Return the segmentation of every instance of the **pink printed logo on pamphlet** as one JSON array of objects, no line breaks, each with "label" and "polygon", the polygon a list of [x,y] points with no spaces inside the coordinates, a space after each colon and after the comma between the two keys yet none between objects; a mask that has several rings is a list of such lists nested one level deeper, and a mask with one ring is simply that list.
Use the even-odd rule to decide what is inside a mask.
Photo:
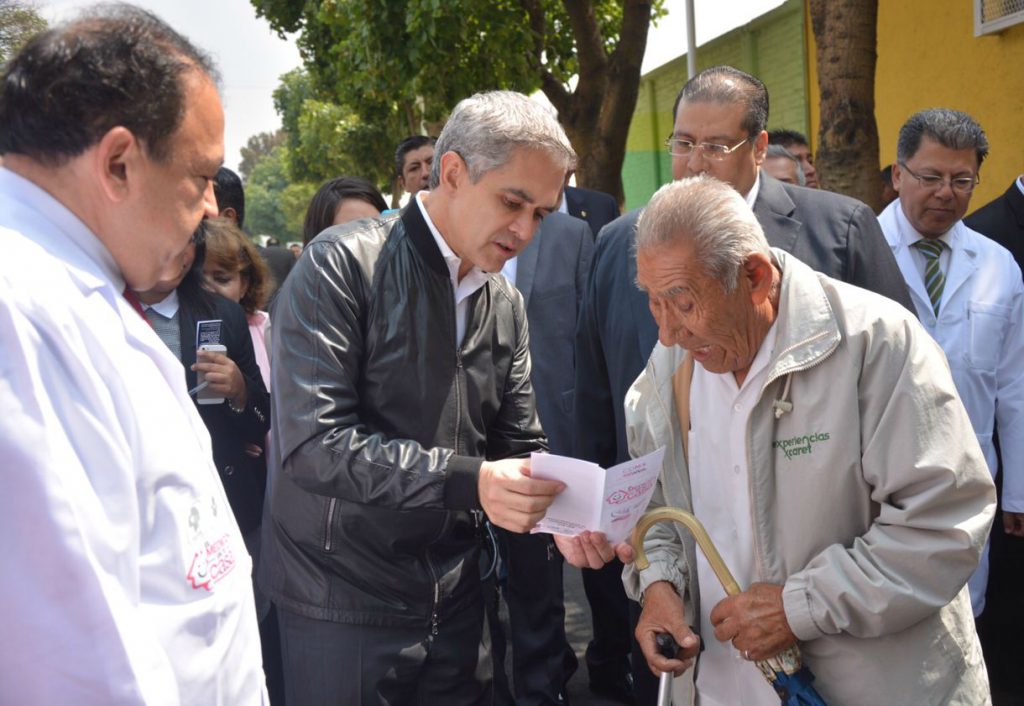
[{"label": "pink printed logo on pamphlet", "polygon": [[207,542],[205,546],[195,551],[187,576],[193,589],[204,588],[210,592],[213,586],[229,574],[235,567],[237,563],[230,542],[231,536],[226,533],[214,542]]},{"label": "pink printed logo on pamphlet", "polygon": [[606,498],[606,502],[610,504],[615,505],[631,501],[643,496],[647,491],[651,489],[656,482],[656,478],[648,480],[636,485],[632,485],[618,489],[612,493]]}]

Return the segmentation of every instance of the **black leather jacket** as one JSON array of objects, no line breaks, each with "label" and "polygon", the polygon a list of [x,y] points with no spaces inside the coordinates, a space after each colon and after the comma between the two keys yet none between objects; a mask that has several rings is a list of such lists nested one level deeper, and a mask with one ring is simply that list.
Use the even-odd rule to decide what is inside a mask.
[{"label": "black leather jacket", "polygon": [[447,267],[418,207],[413,203],[398,216],[328,228],[308,246],[284,286],[274,310],[272,455],[260,583],[282,607],[317,619],[381,625],[434,625],[479,598],[480,518],[477,481],[481,461],[520,456],[545,447],[531,387],[526,316],[519,292],[498,274],[470,297],[467,328],[462,345],[457,349],[454,295]]}]

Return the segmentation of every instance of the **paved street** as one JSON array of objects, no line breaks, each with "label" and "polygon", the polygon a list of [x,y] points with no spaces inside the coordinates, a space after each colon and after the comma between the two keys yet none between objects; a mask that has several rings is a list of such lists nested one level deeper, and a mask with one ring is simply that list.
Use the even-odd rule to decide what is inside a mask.
[{"label": "paved street", "polygon": [[566,620],[566,630],[568,638],[577,656],[580,666],[569,682],[569,699],[572,706],[584,705],[593,706],[615,706],[618,702],[596,696],[589,691],[587,674],[584,657],[584,653],[591,636],[591,615],[582,584],[580,570],[566,565],[564,573]]}]

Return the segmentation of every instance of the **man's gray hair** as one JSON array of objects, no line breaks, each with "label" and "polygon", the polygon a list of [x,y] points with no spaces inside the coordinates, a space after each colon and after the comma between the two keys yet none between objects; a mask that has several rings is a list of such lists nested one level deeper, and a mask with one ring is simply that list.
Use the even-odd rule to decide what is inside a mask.
[{"label": "man's gray hair", "polygon": [[897,160],[904,163],[915,155],[919,148],[923,137],[927,136],[944,147],[953,150],[973,149],[977,156],[979,168],[988,153],[989,145],[986,135],[980,126],[970,115],[956,110],[936,108],[921,111],[912,115],[900,129],[897,147]]},{"label": "man's gray hair", "polygon": [[511,91],[494,91],[474,95],[459,102],[437,140],[429,183],[431,189],[436,188],[440,181],[441,157],[448,152],[455,152],[467,163],[470,179],[475,183],[488,172],[507,163],[516,148],[530,148],[542,152],[566,172],[575,166],[576,155],[562,127],[548,108],[522,94]]},{"label": "man's gray hair", "polygon": [[769,144],[766,153],[766,159],[773,158],[784,158],[793,162],[796,166],[798,184],[802,186],[806,186],[806,179],[802,165],[799,159],[785,147],[779,144]]},{"label": "man's gray hair", "polygon": [[739,269],[751,254],[761,254],[771,258],[770,248],[762,229],[743,197],[731,186],[708,175],[702,175],[673,182],[662,187],[657,191],[640,217],[637,228],[636,243],[637,251],[689,242],[693,245],[696,258],[701,264],[705,273],[721,282],[726,292],[732,292],[736,288]]}]

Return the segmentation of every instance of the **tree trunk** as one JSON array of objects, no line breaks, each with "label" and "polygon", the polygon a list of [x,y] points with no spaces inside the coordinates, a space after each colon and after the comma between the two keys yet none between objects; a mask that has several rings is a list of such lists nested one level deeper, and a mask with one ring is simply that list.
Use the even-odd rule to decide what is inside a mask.
[{"label": "tree trunk", "polygon": [[[592,0],[563,0],[576,42],[579,71],[576,89],[571,93],[542,68],[542,90],[558,111],[559,120],[578,155],[577,182],[580,186],[609,193],[621,204],[625,201],[621,173],[628,133],[639,92],[640,74],[652,12],[651,0],[624,0],[619,39],[613,51],[609,54],[595,18]],[[519,0],[530,16],[531,25],[538,38],[534,56],[540,65],[546,21],[540,3],[535,0]]]},{"label": "tree trunk", "polygon": [[874,110],[874,80],[877,60],[876,39],[878,0],[809,0],[812,28],[817,47],[816,56],[820,94],[820,124],[816,166],[821,187],[860,199],[877,212],[880,202],[879,159],[878,133]]}]

